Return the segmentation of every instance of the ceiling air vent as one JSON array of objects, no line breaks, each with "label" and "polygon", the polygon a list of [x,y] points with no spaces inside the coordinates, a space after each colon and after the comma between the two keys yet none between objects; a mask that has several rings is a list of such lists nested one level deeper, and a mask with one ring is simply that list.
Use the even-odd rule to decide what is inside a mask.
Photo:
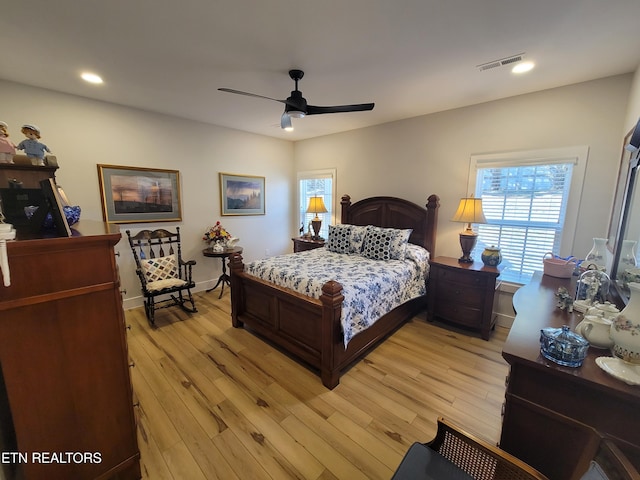
[{"label": "ceiling air vent", "polygon": [[487,70],[507,65],[523,60],[524,53],[514,55],[479,65],[476,67],[481,71]]}]

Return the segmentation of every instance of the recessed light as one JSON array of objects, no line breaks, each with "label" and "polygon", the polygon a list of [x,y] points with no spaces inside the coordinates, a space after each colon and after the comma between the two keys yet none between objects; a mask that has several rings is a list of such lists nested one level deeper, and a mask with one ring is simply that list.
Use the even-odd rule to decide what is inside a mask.
[{"label": "recessed light", "polygon": [[96,84],[102,84],[103,82],[102,78],[98,75],[93,73],[85,72],[81,74],[81,78],[84,80],[89,83]]},{"label": "recessed light", "polygon": [[512,73],[514,73],[518,74],[527,72],[533,69],[535,65],[533,62],[522,62],[515,65],[512,69]]}]

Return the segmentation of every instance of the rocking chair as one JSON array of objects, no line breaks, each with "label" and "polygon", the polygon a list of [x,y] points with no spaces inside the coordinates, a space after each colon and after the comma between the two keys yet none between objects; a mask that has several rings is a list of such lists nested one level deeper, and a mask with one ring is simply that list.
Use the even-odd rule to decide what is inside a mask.
[{"label": "rocking chair", "polygon": [[[179,306],[185,311],[191,313],[197,312],[190,289],[194,287],[195,283],[192,279],[192,268],[197,262],[193,260],[185,262],[181,256],[180,229],[176,226],[176,232],[172,232],[162,229],[152,231],[148,230],[142,230],[133,237],[129,230],[126,231],[136,264],[136,271],[141,283],[141,288],[144,298],[145,313],[151,326],[155,326],[155,309]],[[156,297],[169,294],[171,298],[155,301]],[[187,301],[191,306],[187,306]]]}]

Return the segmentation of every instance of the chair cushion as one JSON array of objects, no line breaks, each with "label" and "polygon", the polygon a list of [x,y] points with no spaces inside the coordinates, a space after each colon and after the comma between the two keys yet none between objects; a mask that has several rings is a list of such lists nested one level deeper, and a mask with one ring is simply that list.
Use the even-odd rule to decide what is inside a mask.
[{"label": "chair cushion", "polygon": [[596,462],[592,461],[588,470],[581,478],[581,480],[609,480],[609,477],[605,474],[600,466]]},{"label": "chair cushion", "polygon": [[474,479],[457,466],[436,452],[424,445],[416,442],[410,447],[392,478],[392,480],[472,480]]},{"label": "chair cushion", "polygon": [[140,263],[148,283],[160,281],[168,279],[177,279],[181,281],[178,277],[177,259],[175,254],[172,255],[149,259],[141,259]]},{"label": "chair cushion", "polygon": [[157,291],[165,289],[165,288],[180,287],[187,285],[187,282],[178,278],[166,278],[168,279],[159,280],[147,283],[147,291]]}]

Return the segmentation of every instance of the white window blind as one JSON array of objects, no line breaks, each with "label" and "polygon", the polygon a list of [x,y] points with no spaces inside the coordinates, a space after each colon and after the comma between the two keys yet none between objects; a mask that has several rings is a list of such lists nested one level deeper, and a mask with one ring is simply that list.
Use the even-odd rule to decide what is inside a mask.
[{"label": "white window blind", "polygon": [[541,269],[543,256],[548,252],[559,253],[565,223],[573,170],[575,161],[565,159],[546,163],[532,160],[528,162],[518,161],[510,165],[503,161],[495,163],[487,162],[477,164],[475,196],[483,199],[483,209],[488,223],[477,226],[479,237],[473,256],[479,258],[485,246],[497,245],[501,248],[503,263],[507,267],[502,275],[504,280],[520,283],[526,283],[534,272]]},{"label": "white window blind", "polygon": [[329,212],[317,214],[322,221],[320,232],[320,236],[324,238],[328,238],[328,227],[332,222],[334,217],[335,191],[335,170],[331,169],[330,170],[312,171],[298,173],[298,193],[299,202],[298,211],[299,217],[298,226],[304,228],[304,232],[307,232],[310,224],[315,215],[312,213],[306,213],[310,198],[316,196],[322,197],[326,208]]}]

